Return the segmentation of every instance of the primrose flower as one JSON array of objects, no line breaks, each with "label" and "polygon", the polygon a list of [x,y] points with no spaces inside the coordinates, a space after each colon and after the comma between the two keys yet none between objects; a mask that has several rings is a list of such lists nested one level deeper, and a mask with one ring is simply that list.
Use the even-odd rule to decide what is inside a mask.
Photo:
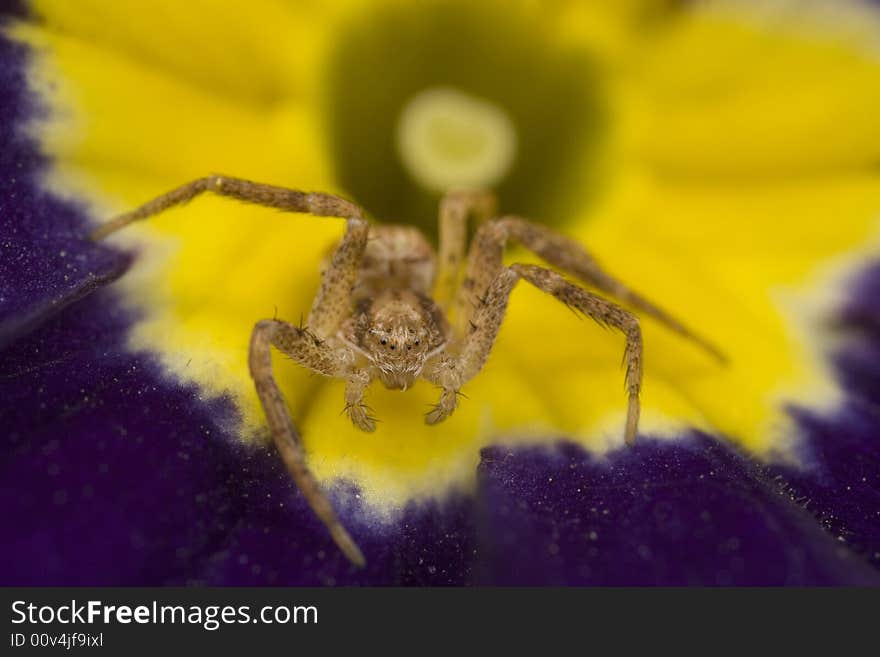
[{"label": "primrose flower", "polygon": [[[880,581],[879,298],[880,159],[880,9],[856,2],[554,3],[372,0],[315,4],[292,1],[212,4],[34,0],[6,16],[1,50],[3,83],[0,297],[0,409],[6,428],[2,504],[11,516],[4,583],[192,583],[875,584]],[[643,318],[645,376],[639,444],[623,447],[622,337],[575,316],[549,294],[518,287],[485,370],[466,386],[456,414],[435,427],[423,421],[438,392],[424,382],[403,393],[372,385],[366,398],[380,422],[374,434],[357,432],[343,413],[344,387],[276,357],[276,374],[316,475],[368,558],[366,570],[354,570],[337,551],[266,444],[264,420],[246,364],[250,333],[257,320],[276,317],[299,323],[316,293],[323,260],[344,229],[340,220],[290,215],[206,195],[94,245],[85,235],[101,221],[210,172],[351,198],[381,221],[413,224],[436,240],[438,199],[449,188],[486,187],[496,190],[501,210],[543,222],[579,241],[612,273],[723,348],[726,366],[650,318]],[[511,250],[510,261],[537,261],[525,251]]]}]

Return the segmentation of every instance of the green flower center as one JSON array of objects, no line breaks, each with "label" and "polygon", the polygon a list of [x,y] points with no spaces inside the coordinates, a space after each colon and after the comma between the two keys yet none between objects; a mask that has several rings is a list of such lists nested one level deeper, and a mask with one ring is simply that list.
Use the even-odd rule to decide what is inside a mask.
[{"label": "green flower center", "polygon": [[491,187],[499,195],[501,209],[557,224],[572,218],[589,197],[597,179],[601,135],[605,132],[605,114],[594,64],[587,53],[559,42],[550,26],[503,3],[432,0],[424,3],[396,4],[356,17],[341,29],[328,67],[324,113],[333,163],[340,185],[379,219],[417,224],[432,233],[436,225],[437,202],[444,191],[459,187]]}]

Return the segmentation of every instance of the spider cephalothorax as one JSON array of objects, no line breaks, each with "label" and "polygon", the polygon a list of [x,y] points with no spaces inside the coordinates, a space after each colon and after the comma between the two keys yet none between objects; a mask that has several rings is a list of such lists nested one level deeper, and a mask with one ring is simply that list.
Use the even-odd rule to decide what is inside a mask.
[{"label": "spider cephalothorax", "polygon": [[448,325],[440,307],[430,298],[412,290],[389,289],[379,292],[374,299],[365,299],[359,303],[352,318],[344,323],[339,335],[345,344],[365,358],[373,374],[388,388],[406,390],[421,375],[427,361],[442,350],[448,338]]},{"label": "spider cephalothorax", "polygon": [[[184,185],[108,222],[91,235],[98,240],[134,221],[149,217],[206,191],[288,211],[347,219],[347,230],[327,264],[305,326],[297,326],[277,319],[257,321],[251,338],[249,366],[276,445],[294,479],[341,549],[354,564],[364,565],[364,557],[340,521],[305,464],[300,439],[272,373],[270,345],[312,371],[346,380],[345,408],[354,425],[368,432],[376,428],[364,402],[365,390],[376,379],[389,388],[405,390],[421,377],[442,389],[437,405],[425,416],[429,424],[440,422],[456,410],[460,388],[480,372],[493,346],[514,288],[521,279],[562,301],[575,310],[622,332],[626,338],[625,356],[628,403],[624,439],[631,444],[637,434],[642,370],[642,338],[638,320],[630,311],[571,282],[552,269],[530,264],[503,264],[506,243],[512,239],[541,257],[554,267],[660,321],[723,360],[721,352],[667,313],[604,271],[578,243],[539,224],[512,215],[492,219],[494,199],[485,192],[461,192],[448,195],[441,201],[439,252],[436,256],[426,238],[412,226],[369,225],[361,208],[341,197],[322,193],[309,193],[223,176],[209,176]],[[466,223],[471,216],[480,222],[465,259]]]}]

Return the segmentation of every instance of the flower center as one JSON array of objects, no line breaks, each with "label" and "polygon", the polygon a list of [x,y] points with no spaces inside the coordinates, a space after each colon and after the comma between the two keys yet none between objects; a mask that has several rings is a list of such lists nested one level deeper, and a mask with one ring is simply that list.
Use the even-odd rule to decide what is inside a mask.
[{"label": "flower center", "polygon": [[606,99],[595,57],[584,48],[558,38],[558,31],[525,5],[461,0],[426,0],[420,3],[390,2],[350,16],[340,26],[322,80],[322,111],[331,161],[340,188],[380,220],[414,224],[435,236],[438,198],[452,187],[490,187],[498,195],[500,208],[555,225],[580,215],[602,176],[603,137],[608,133]]},{"label": "flower center", "polygon": [[441,193],[456,188],[494,188],[509,171],[515,159],[517,147],[517,134],[512,121],[503,110],[491,102],[468,95],[453,88],[435,87],[421,92],[408,102],[401,113],[397,128],[397,149],[408,173],[422,186],[432,191]]}]

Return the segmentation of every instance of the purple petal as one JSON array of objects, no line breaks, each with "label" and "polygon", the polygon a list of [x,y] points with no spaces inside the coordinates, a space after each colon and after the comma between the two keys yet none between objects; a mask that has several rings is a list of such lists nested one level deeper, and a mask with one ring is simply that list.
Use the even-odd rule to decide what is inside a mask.
[{"label": "purple petal", "polygon": [[806,409],[792,409],[804,432],[800,452],[801,468],[779,467],[774,469],[785,482],[791,494],[812,513],[832,536],[866,558],[876,567],[880,567],[880,262],[870,267],[853,281],[851,297],[834,323],[839,330],[850,334],[846,346],[832,355],[840,379],[848,398],[841,409],[830,418],[824,418]]},{"label": "purple petal", "polygon": [[24,132],[25,122],[36,115],[35,100],[25,92],[24,66],[25,48],[2,38],[0,45],[0,87],[5,91],[0,97],[0,169],[0,213],[2,232],[0,239],[0,348],[4,347],[68,305],[121,274],[127,265],[129,257],[83,239],[87,232],[81,211],[52,197],[33,184],[46,163]]},{"label": "purple petal", "polygon": [[601,460],[591,457],[577,446],[564,445],[553,451],[542,449],[510,451],[498,447],[485,450],[482,458],[480,501],[488,521],[482,536],[487,551],[482,581],[495,584],[673,585],[880,585],[880,574],[825,532],[812,515],[794,501],[770,472],[708,436],[697,435],[674,442],[645,441],[633,448],[618,451]]}]

